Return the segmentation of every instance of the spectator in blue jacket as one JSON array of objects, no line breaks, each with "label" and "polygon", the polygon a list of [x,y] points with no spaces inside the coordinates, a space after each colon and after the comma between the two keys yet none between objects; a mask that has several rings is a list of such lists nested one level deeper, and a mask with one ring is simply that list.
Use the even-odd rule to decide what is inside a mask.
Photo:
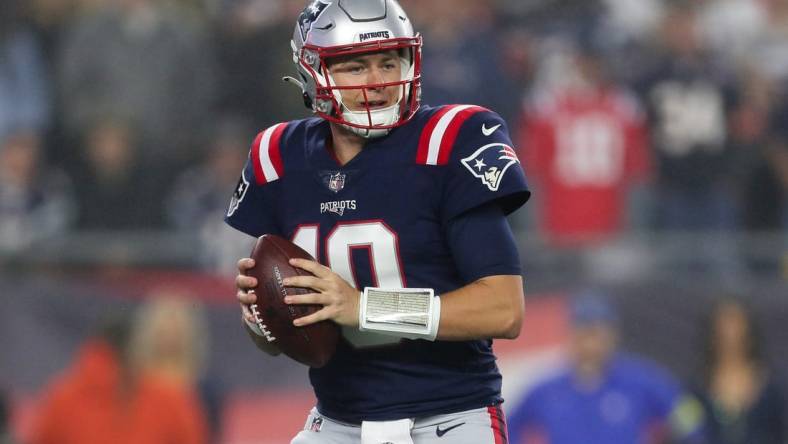
[{"label": "spectator in blue jacket", "polygon": [[511,414],[509,420],[510,444],[538,443],[561,444],[591,443],[596,444],[636,444],[654,442],[669,436],[680,442],[693,442],[700,437],[702,414],[698,403],[687,395],[667,371],[644,359],[618,351],[617,342],[617,316],[611,305],[602,297],[585,295],[572,302],[571,311],[572,328],[569,365],[545,381],[537,384]]}]

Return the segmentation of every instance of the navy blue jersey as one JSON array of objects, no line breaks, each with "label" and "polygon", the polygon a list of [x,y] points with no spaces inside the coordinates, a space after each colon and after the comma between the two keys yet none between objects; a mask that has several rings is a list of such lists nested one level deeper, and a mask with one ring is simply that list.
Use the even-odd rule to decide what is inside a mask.
[{"label": "navy blue jersey", "polygon": [[[459,105],[421,109],[410,122],[394,130],[386,137],[370,140],[357,156],[340,166],[330,150],[330,127],[325,120],[314,118],[275,125],[257,136],[225,219],[230,225],[255,237],[269,232],[289,238],[360,290],[366,286],[433,288],[438,296],[485,276],[521,274],[517,252],[504,216],[521,206],[529,196],[523,172],[512,146],[505,124],[497,114],[477,106]],[[321,414],[343,421],[387,420],[459,411],[499,403],[501,380],[489,340],[457,342],[408,340],[345,328],[336,354],[324,368],[309,370]]]}]

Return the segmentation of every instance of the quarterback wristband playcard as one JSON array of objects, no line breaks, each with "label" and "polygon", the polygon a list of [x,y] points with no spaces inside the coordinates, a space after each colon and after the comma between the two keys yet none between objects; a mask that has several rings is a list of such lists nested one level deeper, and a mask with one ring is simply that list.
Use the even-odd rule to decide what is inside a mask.
[{"label": "quarterback wristband playcard", "polygon": [[359,328],[363,331],[374,331],[409,338],[421,338],[433,340],[437,332],[440,310],[440,299],[434,296],[434,289],[406,288],[384,288],[366,287],[361,296],[359,320]]}]

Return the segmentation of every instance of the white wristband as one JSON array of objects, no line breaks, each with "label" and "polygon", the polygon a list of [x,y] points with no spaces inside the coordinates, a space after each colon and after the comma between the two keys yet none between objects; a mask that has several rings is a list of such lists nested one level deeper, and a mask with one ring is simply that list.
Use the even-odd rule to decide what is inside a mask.
[{"label": "white wristband", "polygon": [[387,335],[411,339],[423,339],[434,341],[437,336],[439,327],[441,310],[440,297],[434,295],[434,289],[395,288],[384,288],[366,287],[362,293],[359,306],[359,331],[371,331]]}]

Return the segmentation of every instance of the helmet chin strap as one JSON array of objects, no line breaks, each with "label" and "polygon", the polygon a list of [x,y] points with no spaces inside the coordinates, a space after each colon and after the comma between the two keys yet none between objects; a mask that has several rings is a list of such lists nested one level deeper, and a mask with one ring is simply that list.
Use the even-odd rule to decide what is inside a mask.
[{"label": "helmet chin strap", "polygon": [[[399,101],[388,107],[369,111],[369,116],[367,111],[353,111],[349,109],[341,102],[343,116],[347,122],[362,125],[368,125],[371,117],[372,125],[393,125],[397,120],[399,116]],[[366,138],[375,138],[385,136],[390,132],[390,128],[382,128],[378,129],[372,128],[360,128],[348,125],[343,125],[343,127],[360,136]]]}]

